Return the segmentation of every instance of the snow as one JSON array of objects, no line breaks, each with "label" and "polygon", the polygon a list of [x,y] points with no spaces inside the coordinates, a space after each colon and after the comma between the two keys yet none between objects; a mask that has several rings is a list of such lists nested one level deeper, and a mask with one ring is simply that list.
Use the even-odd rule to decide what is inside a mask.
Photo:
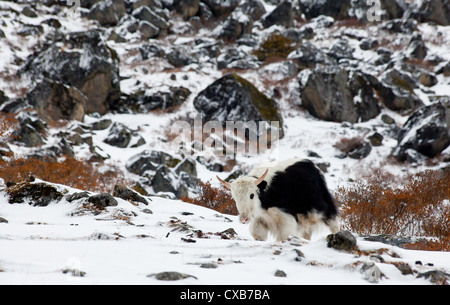
[{"label": "snow", "polygon": [[[371,262],[370,255],[359,256],[327,247],[326,236],[329,232],[325,228],[314,235],[311,241],[295,238],[282,242],[267,241],[263,242],[253,240],[248,231],[248,225],[241,224],[236,216],[224,215],[209,209],[175,200],[153,197],[148,206],[141,204],[137,206],[118,198],[118,207],[108,207],[99,215],[74,213],[80,208],[81,201],[68,202],[64,199],[58,203],[54,202],[45,207],[34,207],[27,204],[9,204],[4,193],[0,193],[0,215],[9,221],[0,225],[0,284],[161,284],[158,280],[147,275],[167,271],[175,271],[196,276],[172,283],[213,285],[306,284],[370,284],[359,270],[364,262]],[[433,269],[450,270],[450,254],[446,252],[413,251],[374,242],[365,241],[357,236],[359,250],[370,251],[386,249],[381,256],[387,263],[375,263],[385,275],[377,284],[430,284],[427,280],[411,275],[402,276],[392,263],[406,261],[418,274]],[[237,234],[230,239],[222,239],[214,234],[232,228]],[[85,272],[84,277],[75,277],[62,271],[69,268]],[[55,185],[60,190],[67,190],[67,195],[79,191],[65,186]],[[199,229],[210,238],[200,238],[190,236]],[[207,270],[200,265],[213,262],[217,268]],[[275,270],[283,270],[287,277],[274,277]],[[133,215],[128,222],[114,215]],[[177,224],[185,223],[189,229],[177,230]],[[304,256],[299,262],[296,250],[301,251]],[[146,214],[143,209],[151,209],[153,214]],[[187,244],[182,238],[196,241]],[[424,265],[414,265],[419,259]],[[428,267],[426,263],[433,263],[434,267]]]}]

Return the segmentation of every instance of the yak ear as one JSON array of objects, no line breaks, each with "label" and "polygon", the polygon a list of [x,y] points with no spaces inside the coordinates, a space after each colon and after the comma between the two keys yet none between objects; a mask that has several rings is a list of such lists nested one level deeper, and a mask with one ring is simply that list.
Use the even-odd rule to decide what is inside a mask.
[{"label": "yak ear", "polygon": [[264,181],[264,180],[260,182],[257,186],[260,190],[261,191],[262,191],[266,188],[267,184],[267,181]]}]

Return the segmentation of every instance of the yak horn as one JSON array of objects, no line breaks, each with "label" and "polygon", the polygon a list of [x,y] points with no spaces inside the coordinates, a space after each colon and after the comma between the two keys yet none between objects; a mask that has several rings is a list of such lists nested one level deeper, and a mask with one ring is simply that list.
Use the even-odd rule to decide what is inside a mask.
[{"label": "yak horn", "polygon": [[267,175],[268,173],[268,169],[266,169],[263,175],[254,182],[256,184],[254,185],[259,185],[264,179]]},{"label": "yak horn", "polygon": [[231,189],[231,185],[230,183],[223,180],[216,175],[216,177],[223,186],[229,190]]}]

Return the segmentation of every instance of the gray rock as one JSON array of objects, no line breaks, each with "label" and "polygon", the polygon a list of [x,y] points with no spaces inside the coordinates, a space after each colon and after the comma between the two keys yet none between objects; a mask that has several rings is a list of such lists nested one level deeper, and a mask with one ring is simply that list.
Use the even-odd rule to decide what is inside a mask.
[{"label": "gray rock", "polygon": [[270,13],[264,16],[261,20],[263,26],[267,28],[276,25],[285,26],[283,27],[289,28],[293,26],[293,15],[292,4],[288,1],[284,1],[279,5]]},{"label": "gray rock", "polygon": [[116,26],[121,17],[123,17],[126,11],[125,4],[124,0],[105,0],[95,3],[97,4],[93,5],[88,15],[89,19],[97,20],[102,26]]},{"label": "gray rock", "polygon": [[215,120],[225,124],[226,121],[240,121],[244,122],[253,121],[257,122],[262,121],[276,121],[280,122],[280,128],[282,128],[282,118],[278,110],[278,106],[276,102],[257,90],[255,86],[238,75],[231,73],[215,81],[204,90],[200,92],[194,100],[194,106],[202,115],[203,120],[208,121]]},{"label": "gray rock", "polygon": [[135,147],[145,144],[145,140],[136,133],[131,130],[122,123],[115,122],[111,127],[108,135],[104,142],[110,145],[115,146],[121,148],[127,148],[130,143],[133,137],[139,137],[138,144],[140,144]]},{"label": "gray rock", "polygon": [[433,270],[427,272],[421,273],[416,277],[418,278],[422,278],[429,279],[431,283],[439,285],[448,285],[448,284],[450,280],[450,274],[447,273],[443,271],[437,270]]},{"label": "gray rock", "polygon": [[276,271],[274,275],[274,276],[279,277],[284,277],[288,276],[286,274],[283,270],[276,270]]},{"label": "gray rock", "polygon": [[400,161],[405,161],[406,157],[406,153],[408,149],[413,149],[421,154],[431,158],[434,157],[450,145],[450,102],[440,101],[419,109],[411,115],[401,130],[398,139],[398,144],[393,153],[394,156]]},{"label": "gray rock", "polygon": [[173,2],[173,6],[177,12],[181,14],[185,20],[189,19],[191,17],[196,15],[199,9],[200,5],[200,1],[198,0],[174,0]]},{"label": "gray rock", "polygon": [[307,19],[311,19],[317,17],[321,15],[331,16],[335,19],[345,19],[348,15],[348,10],[350,6],[351,2],[350,0],[334,1],[336,0],[313,1],[307,0],[300,0],[299,3],[301,12],[304,14]]},{"label": "gray rock", "polygon": [[74,87],[66,85],[60,82],[53,81],[48,79],[45,79],[38,83],[27,95],[27,100],[29,104],[35,108],[39,115],[44,121],[48,122],[62,120],[74,120],[83,121],[87,106],[87,99],[81,91]]},{"label": "gray rock", "polygon": [[0,223],[8,223],[8,220],[2,217],[0,217]]},{"label": "gray rock", "polygon": [[163,164],[169,167],[174,167],[181,161],[178,159],[173,157],[165,152],[148,150],[144,150],[144,151],[134,156],[127,161],[126,167],[128,171],[135,174],[143,176],[146,171],[156,171],[159,166]]},{"label": "gray rock", "polygon": [[364,74],[356,71],[347,70],[338,66],[329,66],[327,67],[317,67],[305,75],[300,72],[300,94],[302,101],[302,105],[314,116],[324,120],[341,122],[346,121],[351,123],[355,123],[361,121],[366,121],[375,117],[380,113],[380,109],[375,91]]},{"label": "gray rock", "polygon": [[369,281],[371,283],[378,283],[383,275],[381,271],[377,265],[373,262],[364,262],[360,270],[360,274],[361,273],[364,275],[365,279]]},{"label": "gray rock", "polygon": [[338,233],[328,235],[326,239],[327,239],[327,246],[338,250],[342,250],[350,252],[351,251],[355,248],[357,243],[356,239],[349,231],[345,230],[344,231],[336,232]]},{"label": "gray rock", "polygon": [[229,0],[225,1],[221,0],[202,0],[210,9],[216,17],[218,17],[231,12],[238,6],[240,1],[238,0]]},{"label": "gray rock", "polygon": [[147,277],[153,277],[157,279],[157,280],[166,281],[175,281],[184,279],[192,277],[192,278],[197,279],[196,277],[191,275],[178,272],[175,272],[172,271],[168,272],[162,272],[154,274],[147,275]]},{"label": "gray rock", "polygon": [[127,187],[123,185],[115,185],[114,189],[113,196],[116,197],[129,201],[136,202],[140,202],[146,205],[148,205],[148,200],[143,197],[136,192],[137,191],[132,190]]},{"label": "gray rock", "polygon": [[178,174],[181,174],[179,173],[184,172],[192,176],[197,177],[196,163],[195,160],[188,158],[186,158],[178,164],[175,168],[175,172]]},{"label": "gray rock", "polygon": [[117,206],[118,204],[117,200],[111,195],[107,193],[102,193],[95,195],[91,196],[88,198],[88,202],[100,207]]},{"label": "gray rock", "polygon": [[[52,41],[52,43],[46,44],[39,50],[29,57],[26,64],[19,72],[19,74],[27,74],[31,77],[36,79],[49,78],[56,82],[62,82],[63,84],[75,87],[81,91],[87,98],[87,112],[93,113],[97,112],[102,115],[110,109],[110,105],[115,103],[119,99],[120,94],[119,60],[116,53],[103,42],[100,30],[90,30],[85,32],[74,32],[62,37],[57,41]],[[67,48],[63,51],[57,42],[64,44]]]},{"label": "gray rock", "polygon": [[32,183],[27,182],[23,183],[16,184],[6,189],[9,196],[9,204],[19,203],[23,203],[27,201],[30,205],[35,206],[39,206],[44,207],[53,201],[58,202],[63,198],[63,194],[54,187],[48,184],[44,183]]}]

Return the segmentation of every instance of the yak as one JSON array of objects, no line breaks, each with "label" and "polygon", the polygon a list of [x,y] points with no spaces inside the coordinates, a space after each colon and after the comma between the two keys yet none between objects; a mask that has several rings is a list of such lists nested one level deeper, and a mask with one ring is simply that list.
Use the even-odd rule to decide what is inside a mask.
[{"label": "yak", "polygon": [[310,239],[313,232],[319,223],[324,223],[333,234],[339,231],[338,211],[334,201],[327,187],[325,179],[319,168],[311,160],[294,158],[280,162],[273,162],[264,166],[256,167],[246,175],[241,176],[231,183],[225,181],[216,176],[222,185],[231,191],[239,213],[239,220],[243,223],[250,223],[250,233],[257,240],[266,241],[270,232],[276,240],[281,241],[288,239],[290,235]]}]

